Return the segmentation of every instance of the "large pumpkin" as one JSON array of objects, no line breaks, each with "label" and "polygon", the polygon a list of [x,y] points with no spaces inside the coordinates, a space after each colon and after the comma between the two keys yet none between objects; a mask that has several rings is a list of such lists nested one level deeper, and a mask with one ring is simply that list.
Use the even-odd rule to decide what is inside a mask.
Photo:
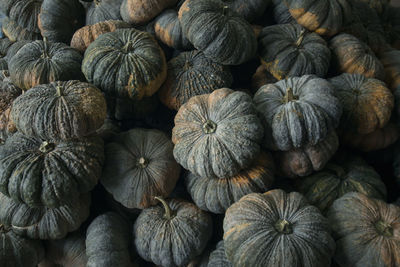
[{"label": "large pumpkin", "polygon": [[260,142],[263,136],[263,129],[250,96],[245,93],[226,88],[222,88],[214,91],[213,93],[193,97],[185,104],[180,108],[175,118],[175,126],[172,133],[172,140],[175,144],[174,151],[174,157],[184,168],[201,177],[216,178],[216,177],[223,178],[231,177],[239,173],[239,171],[249,166],[260,151]]},{"label": "large pumpkin", "polygon": [[203,52],[208,57],[214,61],[226,65],[239,65],[249,60],[255,55],[257,48],[257,43],[255,34],[250,25],[246,20],[221,1],[215,0],[186,0],[181,7],[179,11],[179,18],[185,35],[195,48]]},{"label": "large pumpkin", "polygon": [[308,204],[307,200],[300,194],[296,192],[288,194],[278,188],[262,194],[253,193],[245,196],[231,206],[226,212],[223,224],[225,252],[228,260],[236,267],[242,266],[263,267],[277,266],[288,267],[296,266],[323,267],[330,266],[331,258],[335,250],[335,244],[330,234],[328,220],[322,216],[317,208]]},{"label": "large pumpkin", "polygon": [[2,32],[3,30],[5,36],[11,40],[13,42],[23,40],[37,40],[42,39],[42,38],[41,34],[36,32],[30,31],[25,28],[24,28],[19,25],[14,21],[7,17],[5,17],[2,22]]},{"label": "large pumpkin", "polygon": [[127,22],[133,24],[143,24],[151,20],[159,14],[166,8],[170,7],[176,4],[178,0],[149,0],[145,1],[139,0],[123,0],[121,6],[120,11],[122,19]]},{"label": "large pumpkin", "polygon": [[328,217],[336,243],[336,251],[333,259],[341,266],[353,266],[357,267],[366,266],[382,267],[393,266],[400,266],[400,225],[399,221],[400,215],[400,207],[392,204],[388,204],[381,200],[367,197],[364,194],[352,192],[335,201],[329,210]]},{"label": "large pumpkin", "polygon": [[103,91],[108,95],[141,99],[145,96],[151,96],[157,91],[166,78],[167,66],[164,54],[154,38],[148,33],[133,29],[119,29],[113,32],[103,34],[93,42],[89,46],[86,50],[82,64],[82,70],[88,81],[92,83]]},{"label": "large pumpkin", "polygon": [[121,4],[124,0],[94,0],[91,4],[87,9],[86,14],[86,25],[91,25],[109,20],[121,20],[120,9]]},{"label": "large pumpkin", "polygon": [[12,108],[13,102],[22,92],[22,90],[14,85],[8,81],[1,81],[0,84],[0,143],[4,143],[8,136],[15,132],[17,130],[15,125],[12,121],[10,117],[11,110]]}]

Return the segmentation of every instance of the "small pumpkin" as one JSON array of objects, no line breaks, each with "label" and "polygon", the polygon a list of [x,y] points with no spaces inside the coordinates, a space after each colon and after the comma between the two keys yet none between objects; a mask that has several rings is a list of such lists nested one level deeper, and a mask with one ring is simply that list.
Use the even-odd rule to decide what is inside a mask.
[{"label": "small pumpkin", "polygon": [[179,0],[149,0],[145,1],[139,0],[123,0],[121,5],[120,12],[122,19],[127,22],[131,24],[143,24],[153,19],[165,9],[174,6]]},{"label": "small pumpkin", "polygon": [[15,124],[11,119],[10,115],[13,103],[13,102],[22,92],[22,90],[14,85],[10,82],[6,81],[1,81],[0,84],[0,143],[4,143],[8,136],[17,131]]},{"label": "small pumpkin", "polygon": [[175,145],[173,153],[175,158],[184,168],[201,177],[214,178],[224,178],[231,177],[239,173],[243,169],[249,166],[260,151],[260,145],[263,135],[263,129],[250,96],[245,93],[226,88],[222,88],[208,94],[193,97],[185,104],[180,108],[174,120],[175,124],[172,133],[172,140]]},{"label": "small pumpkin", "polygon": [[313,75],[305,75],[301,77],[292,77],[278,82],[274,84],[268,84],[261,87],[254,96],[254,101],[257,109],[262,117],[265,130],[264,146],[273,150],[278,150],[287,151],[300,148],[309,145],[313,146],[325,139],[328,134],[338,126],[342,110],[340,102],[334,95],[334,91],[332,85],[324,79],[319,78]]},{"label": "small pumpkin", "polygon": [[393,7],[395,6],[388,5],[381,16],[381,21],[386,39],[391,46],[397,49],[400,49],[400,8],[399,6]]},{"label": "small pumpkin", "polygon": [[400,86],[400,51],[395,49],[391,49],[381,53],[379,57],[380,60],[383,65],[385,73],[385,81],[389,88],[393,91],[398,87]]},{"label": "small pumpkin", "polygon": [[5,36],[11,40],[12,42],[24,40],[38,40],[42,39],[42,37],[40,33],[34,32],[22,27],[19,25],[13,20],[7,17],[5,17],[2,22],[2,32],[3,30]]},{"label": "small pumpkin", "polygon": [[378,267],[391,266],[400,266],[400,261],[399,255],[400,247],[400,225],[399,221],[400,215],[400,207],[392,204],[388,204],[381,200],[368,197],[360,193],[353,192],[347,194],[335,201],[329,210],[328,217],[336,243],[336,251],[333,259],[341,266],[374,266]]},{"label": "small pumpkin", "polygon": [[217,243],[216,248],[210,255],[209,257],[208,266],[213,267],[233,267],[233,266],[227,258],[225,252],[224,241],[222,240]]},{"label": "small pumpkin", "polygon": [[288,7],[285,5],[284,1],[280,0],[272,0],[273,6],[273,14],[275,21],[279,24],[296,23],[296,20],[294,19],[289,11]]},{"label": "small pumpkin", "polygon": [[319,211],[316,207],[309,205],[306,199],[300,194],[296,192],[288,194],[282,190],[278,189],[269,191],[264,194],[254,193],[245,196],[228,208],[226,212],[223,224],[225,253],[232,266],[248,266],[261,267],[280,266],[284,267],[295,266],[309,266],[322,267],[329,266],[335,250],[335,243],[330,234],[328,221]]},{"label": "small pumpkin", "polygon": [[261,64],[256,70],[256,71],[253,75],[251,81],[251,90],[253,94],[261,87],[264,85],[278,82],[278,81],[267,69],[264,64]]},{"label": "small pumpkin", "polygon": [[133,229],[134,241],[138,254],[147,261],[151,261],[157,265],[173,267],[180,266],[184,266],[197,256],[201,254],[212,234],[212,223],[211,216],[191,203],[186,201],[174,199],[166,200],[156,197],[164,206],[156,206],[143,210],[135,222]]},{"label": "small pumpkin", "polygon": [[207,94],[217,89],[232,86],[233,78],[228,66],[225,66],[214,62],[199,51],[194,50],[189,52],[183,52],[169,61],[168,66],[167,77],[159,92],[161,102],[169,108],[177,110],[192,97],[198,95]]},{"label": "small pumpkin", "polygon": [[231,9],[239,14],[243,17],[248,21],[251,22],[259,18],[263,15],[267,8],[270,4],[271,0],[223,0],[221,1]]},{"label": "small pumpkin", "polygon": [[183,30],[184,34],[197,50],[201,51],[208,57],[214,61],[224,65],[239,65],[249,60],[256,55],[257,43],[254,31],[249,23],[242,17],[221,1],[215,0],[186,0],[179,10],[179,17]]},{"label": "small pumpkin", "polygon": [[106,21],[111,20],[122,20],[120,13],[120,8],[123,0],[94,0],[88,7],[86,11],[86,25],[92,25],[97,23]]}]

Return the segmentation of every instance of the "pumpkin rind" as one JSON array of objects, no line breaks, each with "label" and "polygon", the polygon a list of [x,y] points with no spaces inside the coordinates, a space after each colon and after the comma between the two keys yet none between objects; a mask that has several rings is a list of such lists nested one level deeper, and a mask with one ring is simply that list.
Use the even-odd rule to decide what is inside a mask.
[{"label": "pumpkin rind", "polygon": [[11,5],[6,9],[10,9],[5,15],[7,16],[18,25],[23,28],[31,32],[40,33],[38,26],[38,16],[43,0],[13,0]]},{"label": "pumpkin rind", "polygon": [[12,42],[24,40],[38,40],[42,39],[42,37],[40,33],[33,32],[26,29],[17,24],[16,22],[7,17],[5,17],[2,22],[2,30],[7,38],[9,38]]},{"label": "pumpkin rind", "polygon": [[23,91],[17,87],[10,82],[6,81],[0,81],[0,143],[4,143],[5,140],[13,133],[17,130],[15,125],[13,121],[11,120],[10,115],[13,103],[13,102]]},{"label": "pumpkin rind", "polygon": [[123,20],[131,24],[143,24],[150,21],[159,14],[165,9],[174,5],[179,1],[177,0],[148,0],[144,1],[140,0],[123,0],[122,5],[121,3],[120,13]]},{"label": "pumpkin rind", "polygon": [[278,24],[297,23],[296,21],[292,16],[288,8],[282,0],[272,0],[274,8],[273,11],[274,18],[275,20]]},{"label": "pumpkin rind", "polygon": [[109,20],[121,20],[120,9],[123,0],[96,0],[91,3],[91,5],[87,8],[86,15],[86,25],[92,25],[101,22]]},{"label": "pumpkin rind", "polygon": [[32,42],[31,40],[21,40],[13,43],[11,45],[8,49],[6,53],[6,59],[8,63],[12,57],[25,45]]},{"label": "pumpkin rind", "polygon": [[224,241],[222,240],[218,242],[215,250],[210,254],[208,264],[207,266],[212,267],[233,267],[233,266],[228,260],[225,254]]}]

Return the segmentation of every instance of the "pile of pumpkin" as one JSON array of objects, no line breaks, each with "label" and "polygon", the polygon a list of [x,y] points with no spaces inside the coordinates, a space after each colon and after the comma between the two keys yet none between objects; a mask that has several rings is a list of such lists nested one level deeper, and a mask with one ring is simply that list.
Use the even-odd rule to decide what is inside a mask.
[{"label": "pile of pumpkin", "polygon": [[0,10],[4,14],[0,52],[0,267],[91,266],[289,266],[358,266],[391,267],[400,266],[400,198],[400,189],[400,125],[400,8],[392,7],[388,0],[87,0],[0,0]]}]

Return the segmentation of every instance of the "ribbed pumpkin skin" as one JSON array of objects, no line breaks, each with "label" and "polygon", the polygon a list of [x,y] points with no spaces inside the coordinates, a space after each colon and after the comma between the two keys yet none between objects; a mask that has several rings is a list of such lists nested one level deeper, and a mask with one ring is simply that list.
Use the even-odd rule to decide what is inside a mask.
[{"label": "ribbed pumpkin skin", "polygon": [[13,121],[11,120],[10,115],[13,103],[13,102],[23,91],[17,87],[10,82],[5,81],[1,81],[0,84],[0,143],[2,143],[6,140],[9,135],[13,133],[17,130],[15,125]]},{"label": "ribbed pumpkin skin", "polygon": [[6,59],[8,63],[12,57],[25,45],[32,42],[33,41],[27,40],[20,40],[22,41],[17,41],[11,44],[11,45],[6,52]]},{"label": "ribbed pumpkin skin", "polygon": [[381,16],[381,20],[385,34],[386,39],[391,46],[397,49],[400,49],[400,7],[398,7],[388,6],[385,10],[383,14]]},{"label": "ribbed pumpkin skin", "polygon": [[297,23],[290,13],[288,8],[282,0],[272,0],[274,8],[273,11],[274,18],[275,20],[278,24]]},{"label": "ribbed pumpkin skin", "polygon": [[297,23],[311,31],[315,31],[317,34],[330,36],[334,35],[341,30],[342,26],[351,18],[351,8],[349,0],[282,0],[288,8],[292,16],[296,19]]},{"label": "ribbed pumpkin skin", "polygon": [[271,0],[222,0],[228,7],[242,16],[248,21],[250,22],[262,16],[264,13],[266,9],[270,4]]},{"label": "ribbed pumpkin skin", "polygon": [[179,18],[185,35],[197,50],[203,51],[205,55],[214,61],[226,65],[239,65],[251,59],[256,54],[257,46],[256,38],[250,24],[238,14],[227,7],[222,1],[212,0],[188,0],[184,2],[179,11]]},{"label": "ribbed pumpkin skin", "polygon": [[10,59],[9,64],[10,77],[13,83],[22,89],[26,90],[40,84],[46,84],[51,82],[83,79],[80,67],[82,60],[82,55],[74,49],[62,43],[52,43],[44,41],[35,41],[24,46]]},{"label": "ribbed pumpkin skin", "polygon": [[5,36],[11,40],[12,42],[24,40],[38,40],[42,39],[42,37],[40,33],[35,33],[37,32],[30,31],[20,26],[14,21],[7,17],[6,16],[3,20],[2,25],[2,32],[3,30]]},{"label": "ribbed pumpkin skin", "polygon": [[137,128],[126,132],[124,132],[116,136],[111,142],[106,145],[105,150],[106,159],[101,182],[108,192],[112,194],[115,200],[116,200],[128,208],[136,208],[141,209],[149,207],[158,203],[154,196],[168,197],[174,188],[180,173],[180,167],[173,157],[173,145],[169,138],[162,132],[158,130],[150,130]]},{"label": "ribbed pumpkin skin", "polygon": [[130,259],[129,249],[131,241],[131,229],[127,222],[117,214],[113,212],[109,212],[96,217],[89,226],[86,233],[86,252],[88,259],[86,267],[116,266],[125,267],[132,267]]},{"label": "ribbed pumpkin skin", "polygon": [[216,178],[222,178],[231,177],[239,173],[239,171],[249,166],[260,150],[259,144],[263,136],[263,129],[250,96],[245,93],[225,88],[216,90],[210,94],[195,96],[180,108],[174,120],[175,124],[172,133],[172,140],[175,145],[173,153],[175,158],[184,168],[201,177]]},{"label": "ribbed pumpkin skin", "polygon": [[32,239],[59,239],[65,237],[67,233],[77,230],[85,219],[86,220],[89,215],[90,201],[90,194],[84,194],[75,199],[70,199],[70,203],[62,206],[58,208],[52,209],[45,207],[32,208],[25,204],[16,202],[4,195],[0,193],[0,200],[2,204],[2,208],[0,210],[0,222],[5,225],[10,226],[14,232]]},{"label": "ribbed pumpkin skin", "polygon": [[225,254],[224,241],[222,240],[218,242],[215,250],[210,254],[209,261],[207,266],[212,267],[233,267],[233,266],[228,260]]},{"label": "ribbed pumpkin skin", "polygon": [[273,75],[279,80],[289,77],[306,75],[307,74],[314,74],[320,77],[325,77],[330,64],[331,53],[325,40],[317,34],[306,32],[306,29],[297,24],[283,24],[270,26],[263,28],[259,37],[259,54],[262,62]]},{"label": "ribbed pumpkin skin", "polygon": [[369,78],[375,78],[383,80],[385,76],[384,69],[382,64],[368,46],[364,43],[354,36],[346,33],[342,33],[337,35],[329,41],[329,45],[332,51],[332,55],[335,62],[337,68],[340,72],[344,72],[354,74],[361,74]]},{"label": "ribbed pumpkin skin", "polygon": [[352,266],[356,267],[371,266],[377,267],[396,266],[400,266],[400,226],[399,222],[400,214],[400,207],[392,204],[388,204],[381,200],[370,198],[362,194],[353,192],[347,194],[334,202],[328,213],[328,219],[333,231],[333,235],[336,240],[336,250],[334,260],[341,266]]},{"label": "ribbed pumpkin skin", "polygon": [[337,134],[333,131],[328,134],[326,138],[314,146],[313,145],[309,145],[303,148],[295,149],[287,151],[279,151],[274,153],[274,157],[277,163],[278,171],[282,176],[291,178],[302,177],[309,175],[314,171],[318,171],[324,168],[327,163],[336,152],[339,146],[339,140]]},{"label": "ribbed pumpkin skin", "polygon": [[393,91],[398,87],[400,86],[400,51],[395,49],[392,49],[381,53],[379,58],[381,62],[383,65],[385,73],[385,81],[389,88]]},{"label": "ribbed pumpkin skin", "polygon": [[13,106],[11,113],[11,118],[16,125],[17,129],[26,135],[31,136],[36,136],[45,140],[49,139],[58,140],[60,139],[65,140],[72,138],[81,138],[94,133],[97,129],[101,127],[106,117],[106,102],[103,95],[99,89],[88,83],[81,82],[76,81],[56,82],[37,86],[29,90],[15,100]]},{"label": "ribbed pumpkin skin", "polygon": [[325,213],[335,200],[350,192],[359,192],[373,198],[386,199],[386,188],[378,173],[373,168],[369,166],[360,158],[353,156],[346,156],[329,163],[322,171],[302,179],[298,190],[309,200],[310,204],[314,205]]},{"label": "ribbed pumpkin skin", "polygon": [[341,120],[340,129],[345,132],[348,131],[360,134],[367,134],[384,127],[389,121],[394,104],[394,97],[384,83],[376,79],[368,78],[359,74],[350,74],[344,73],[329,80],[332,85],[334,86],[336,95],[342,104],[343,108],[343,114]]},{"label": "ribbed pumpkin skin", "polygon": [[140,99],[145,96],[151,96],[157,91],[166,78],[167,66],[164,54],[154,38],[148,33],[139,31],[135,29],[119,29],[113,32],[107,33],[100,36],[93,42],[89,46],[86,50],[82,64],[82,70],[88,81],[105,92],[108,95]]},{"label": "ribbed pumpkin skin", "polygon": [[5,229],[2,224],[0,227],[0,266],[11,267],[36,267],[39,262],[44,258],[45,252],[42,243],[38,240],[33,240],[22,237],[16,234],[10,229]]},{"label": "ribbed pumpkin skin", "polygon": [[252,193],[262,193],[269,190],[274,180],[274,164],[271,155],[261,152],[260,155],[255,158],[252,165],[235,176],[222,179],[200,177],[190,173],[185,177],[186,187],[193,200],[198,207],[206,211],[222,214],[226,211],[226,209],[245,195]]},{"label": "ribbed pumpkin skin", "polygon": [[217,89],[226,87],[228,88],[232,85],[233,79],[229,67],[214,62],[199,51],[195,50],[188,52],[183,52],[168,62],[167,78],[161,88],[159,94],[161,102],[169,108],[177,110],[192,97],[197,95],[208,94]]},{"label": "ribbed pumpkin skin", "polygon": [[14,0],[8,8],[6,8],[10,10],[4,14],[7,16],[18,25],[23,28],[31,32],[40,33],[38,26],[38,16],[43,0]]},{"label": "ribbed pumpkin skin", "polygon": [[143,24],[150,21],[159,14],[166,8],[170,7],[176,4],[179,0],[148,0],[144,1],[140,0],[123,0],[121,5],[120,12],[122,19],[127,22],[133,24]]},{"label": "ribbed pumpkin skin", "polygon": [[317,267],[324,267],[329,266],[335,250],[335,243],[330,235],[328,221],[319,211],[316,207],[310,205],[302,195],[296,192],[288,194],[278,188],[262,194],[255,193],[244,196],[227,210],[223,223],[225,252],[228,260],[236,267],[242,266],[263,267],[277,266],[288,267],[300,266]]},{"label": "ribbed pumpkin skin", "polygon": [[147,261],[151,261],[157,265],[168,267],[184,266],[197,256],[201,254],[212,234],[212,223],[211,216],[198,208],[194,204],[181,200],[170,199],[166,201],[175,217],[168,219],[164,216],[165,211],[163,207],[159,205],[143,210],[135,222],[133,229],[134,241],[138,254]]},{"label": "ribbed pumpkin skin", "polygon": [[0,191],[7,196],[11,197],[14,201],[26,203],[27,205],[36,207],[44,205],[50,208],[55,208],[61,206],[74,198],[78,198],[79,194],[90,191],[96,184],[101,174],[101,169],[104,159],[103,141],[98,138],[92,138],[59,142],[54,143],[50,140],[47,144],[39,139],[25,136],[18,132],[8,138],[4,145],[0,147]]},{"label": "ribbed pumpkin skin", "polygon": [[254,96],[254,102],[263,119],[265,130],[264,146],[270,149],[287,151],[293,149],[300,148],[309,145],[315,145],[322,141],[328,134],[338,126],[342,110],[340,102],[334,95],[333,87],[325,80],[312,75],[305,75],[301,77],[292,77],[278,82],[274,84],[268,84],[260,88]]},{"label": "ribbed pumpkin skin", "polygon": [[123,0],[96,0],[88,7],[86,15],[86,25],[91,25],[109,20],[122,20],[120,13],[120,7]]}]

